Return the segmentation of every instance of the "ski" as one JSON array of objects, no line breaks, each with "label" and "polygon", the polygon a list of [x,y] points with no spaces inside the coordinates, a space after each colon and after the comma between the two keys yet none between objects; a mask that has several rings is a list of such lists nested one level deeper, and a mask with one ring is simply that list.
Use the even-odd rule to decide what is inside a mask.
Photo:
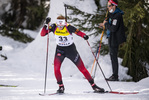
[{"label": "ski", "polygon": [[58,95],[62,95],[66,93],[59,93],[55,92],[55,93],[43,94],[39,93],[40,96],[45,96]]},{"label": "ski", "polygon": [[18,87],[15,85],[6,85],[0,84],[0,87]]},{"label": "ski", "polygon": [[135,91],[131,92],[133,91],[125,91],[121,92],[115,91],[111,91],[99,92],[91,91],[87,91],[83,93],[100,93],[98,94],[106,93],[119,94],[125,94],[123,95],[130,94],[138,94],[140,92]]},{"label": "ski", "polygon": [[90,91],[85,91],[82,93],[99,93],[100,94],[105,93],[109,93],[109,91],[102,92]]}]

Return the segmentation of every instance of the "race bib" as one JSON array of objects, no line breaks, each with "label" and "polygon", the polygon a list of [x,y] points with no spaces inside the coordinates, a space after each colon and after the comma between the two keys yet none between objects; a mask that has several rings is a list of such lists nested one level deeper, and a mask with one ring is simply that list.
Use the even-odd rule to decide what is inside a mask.
[{"label": "race bib", "polygon": [[65,26],[63,30],[59,30],[57,27],[54,33],[55,35],[57,45],[62,46],[71,46],[69,45],[73,44],[73,38],[72,34],[71,34],[67,31],[66,26]]},{"label": "race bib", "polygon": [[71,35],[65,36],[61,36],[55,35],[57,45],[62,46],[68,46],[72,44],[73,44],[73,36]]}]

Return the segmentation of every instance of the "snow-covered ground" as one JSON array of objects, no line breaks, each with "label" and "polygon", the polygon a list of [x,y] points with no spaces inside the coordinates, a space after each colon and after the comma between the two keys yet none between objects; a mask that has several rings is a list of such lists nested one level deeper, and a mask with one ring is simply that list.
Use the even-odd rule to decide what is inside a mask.
[{"label": "snow-covered ground", "polygon": [[[109,82],[110,85],[113,91],[137,91],[140,93],[136,94],[123,95],[119,94],[109,94],[85,93],[89,91],[93,91],[87,80],[83,78],[83,76],[72,62],[67,59],[65,59],[62,65],[61,72],[62,70],[63,79],[65,87],[65,94],[63,95],[41,96],[37,95],[42,92],[43,94],[45,69],[46,49],[47,37],[41,37],[38,31],[36,36],[31,36],[36,38],[32,43],[28,44],[24,44],[20,43],[8,38],[0,36],[0,43],[3,47],[2,53],[7,54],[8,58],[6,61],[0,59],[0,84],[15,85],[19,87],[0,87],[0,100],[149,100],[149,78],[146,78],[137,83],[133,82],[126,82],[122,81],[116,82]],[[93,0],[86,0],[88,1],[82,0],[51,0],[51,6],[48,16],[52,17],[52,22],[55,22],[58,15],[65,13],[64,3],[73,5],[85,11],[92,13],[96,8]],[[53,66],[53,62],[56,44],[53,34],[50,34],[49,49],[48,75],[47,78],[47,89],[46,93],[51,93],[55,92],[58,88],[54,74]],[[79,37],[74,34],[74,41],[76,45],[77,49],[81,56],[83,60],[85,65],[90,72],[92,64],[94,59],[90,50],[85,40]],[[99,62],[107,78],[111,75],[111,67],[110,58],[108,55],[104,57],[100,56]],[[105,88],[105,90],[109,90],[109,89],[99,69],[97,69],[97,73],[95,79],[95,83],[99,86]],[[120,64],[119,73],[120,80],[132,78],[126,74],[127,68],[122,67]],[[35,34],[36,32],[28,31],[30,30],[25,30],[26,33]],[[93,39],[91,37],[88,42],[92,43]],[[119,59],[119,63],[122,61]],[[107,41],[106,39],[102,41]]]}]

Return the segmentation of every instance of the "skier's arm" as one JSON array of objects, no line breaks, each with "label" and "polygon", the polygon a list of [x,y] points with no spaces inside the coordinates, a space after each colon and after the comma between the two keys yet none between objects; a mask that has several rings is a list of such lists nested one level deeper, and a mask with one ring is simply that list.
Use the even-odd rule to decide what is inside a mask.
[{"label": "skier's arm", "polygon": [[48,30],[46,25],[45,24],[41,31],[40,35],[43,36],[44,36],[48,34]]},{"label": "skier's arm", "polygon": [[76,29],[75,34],[77,34],[77,35],[82,37],[83,38],[86,34],[82,32],[78,29]]},{"label": "skier's arm", "polygon": [[86,34],[82,32],[77,29],[75,33],[76,34],[80,36],[86,40],[88,40],[89,36],[88,38],[88,34],[87,36]]},{"label": "skier's arm", "polygon": [[48,29],[50,33],[52,31],[53,33],[56,27],[56,24],[53,24],[48,27],[49,26],[45,24],[43,28],[42,29],[41,34],[40,32],[41,36],[44,36],[48,34]]},{"label": "skier's arm", "polygon": [[74,27],[70,25],[68,26],[70,30],[70,31],[74,33],[79,36],[80,36],[86,40],[89,38],[86,34],[82,32],[78,29],[77,29]]},{"label": "skier's arm", "polygon": [[[42,29],[41,34],[40,32],[41,36],[44,36],[48,34],[48,32],[52,32],[51,31],[49,25],[49,24],[51,20],[51,18],[49,17],[47,17],[45,23],[46,21],[46,23]],[[48,31],[48,30],[49,30],[50,31]]]}]

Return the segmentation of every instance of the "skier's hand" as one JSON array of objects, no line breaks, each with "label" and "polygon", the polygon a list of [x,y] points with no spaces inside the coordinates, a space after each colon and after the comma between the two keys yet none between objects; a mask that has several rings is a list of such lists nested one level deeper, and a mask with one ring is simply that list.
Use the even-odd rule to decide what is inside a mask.
[{"label": "skier's hand", "polygon": [[47,31],[48,29],[48,24],[45,24],[44,27]]},{"label": "skier's hand", "polygon": [[99,28],[103,28],[105,26],[105,22],[106,24],[107,22],[105,19],[102,24],[101,22],[99,25]]},{"label": "skier's hand", "polygon": [[105,25],[105,23],[107,23],[106,19],[105,21],[104,19],[103,25]]},{"label": "skier's hand", "polygon": [[103,26],[103,23],[99,23],[99,28],[103,28],[104,24]]},{"label": "skier's hand", "polygon": [[46,19],[46,24],[48,24],[51,20],[50,16],[49,18],[48,16]]},{"label": "skier's hand", "polygon": [[87,40],[89,39],[88,35],[84,35],[83,37],[86,41]]}]

